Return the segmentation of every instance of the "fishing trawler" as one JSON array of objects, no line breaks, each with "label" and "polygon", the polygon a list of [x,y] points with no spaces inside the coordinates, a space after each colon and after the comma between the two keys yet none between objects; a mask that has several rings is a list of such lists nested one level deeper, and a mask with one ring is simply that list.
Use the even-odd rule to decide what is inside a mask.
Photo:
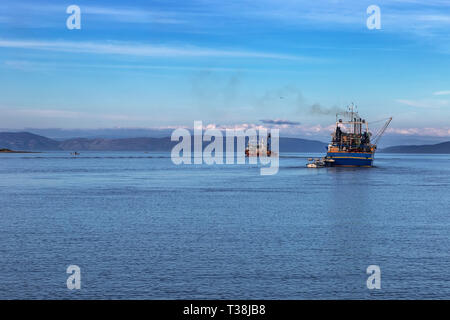
[{"label": "fishing trawler", "polygon": [[[332,140],[327,149],[327,154],[321,161],[325,166],[340,167],[372,167],[375,153],[377,148],[377,144],[392,120],[392,117],[387,119],[380,120],[375,122],[384,121],[386,122],[373,137],[369,129],[369,123],[360,117],[353,104],[346,111],[336,114],[336,126],[335,130],[332,134]],[[315,166],[311,165],[310,168]]]}]

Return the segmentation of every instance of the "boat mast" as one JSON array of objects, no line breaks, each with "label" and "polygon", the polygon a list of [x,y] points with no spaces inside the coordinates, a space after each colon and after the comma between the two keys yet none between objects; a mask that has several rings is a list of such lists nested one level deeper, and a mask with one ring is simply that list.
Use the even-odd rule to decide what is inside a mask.
[{"label": "boat mast", "polygon": [[350,123],[351,127],[349,128],[351,128],[350,133],[354,133],[354,123],[352,126],[354,112],[353,109],[353,101],[350,107],[351,112]]}]

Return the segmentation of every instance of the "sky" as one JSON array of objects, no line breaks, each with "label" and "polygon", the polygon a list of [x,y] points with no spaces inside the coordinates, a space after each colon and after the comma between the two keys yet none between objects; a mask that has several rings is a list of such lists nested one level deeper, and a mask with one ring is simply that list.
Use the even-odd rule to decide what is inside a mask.
[{"label": "sky", "polygon": [[[450,138],[450,0],[345,1],[239,0],[216,1],[208,0],[106,1],[102,0],[42,1],[1,0],[0,8],[0,128],[14,129],[33,128],[161,128],[192,127],[194,121],[201,120],[206,125],[218,128],[264,126],[280,128],[280,135],[328,136],[335,120],[335,112],[355,102],[361,115],[370,122],[393,116],[389,134]],[[71,5],[77,5],[81,11],[81,29],[67,29],[66,22],[70,15],[66,10]],[[371,4],[380,7],[381,29],[368,29],[366,22],[370,15],[366,10]]]}]

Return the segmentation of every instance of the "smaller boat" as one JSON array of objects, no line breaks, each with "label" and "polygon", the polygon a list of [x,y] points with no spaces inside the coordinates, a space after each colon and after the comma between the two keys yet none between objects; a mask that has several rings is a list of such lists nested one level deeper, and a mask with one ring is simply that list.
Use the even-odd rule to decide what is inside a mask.
[{"label": "smaller boat", "polygon": [[315,163],[311,163],[307,164],[307,167],[310,168],[318,168],[323,167],[325,166]]},{"label": "smaller boat", "polygon": [[275,155],[274,154],[271,149],[271,134],[269,132],[265,142],[263,137],[260,138],[260,142],[256,144],[253,144],[249,142],[245,150],[245,156],[248,157],[261,157],[266,156],[271,157],[269,156]]},{"label": "smaller boat", "polygon": [[310,158],[308,159],[309,163],[307,165],[308,168],[316,168],[325,167],[325,161],[324,163],[323,158],[321,159],[314,159]]},{"label": "smaller boat", "polygon": [[317,159],[310,158],[308,159],[309,163],[307,165],[308,168],[320,168],[329,166],[333,166],[332,165],[334,161],[333,159],[328,159],[325,157],[324,157],[320,159],[316,158]]},{"label": "smaller boat", "polygon": [[79,153],[75,151],[75,152],[70,153],[71,155],[76,156],[80,155],[80,153]]}]

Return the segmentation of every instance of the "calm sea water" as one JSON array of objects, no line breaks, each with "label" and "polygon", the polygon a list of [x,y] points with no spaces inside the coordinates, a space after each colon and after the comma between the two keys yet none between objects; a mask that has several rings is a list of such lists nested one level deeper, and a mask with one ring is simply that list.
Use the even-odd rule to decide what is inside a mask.
[{"label": "calm sea water", "polygon": [[[76,159],[63,152],[33,154],[0,154],[0,298],[88,299],[325,299],[450,298],[450,278],[448,274],[450,263],[450,165],[450,155],[377,155],[374,168],[305,168],[307,154],[286,154],[281,157],[279,174],[261,177],[258,165],[175,166],[167,153],[106,153],[84,152]],[[81,268],[81,290],[68,291],[66,268],[73,263]],[[381,290],[368,290],[366,268],[373,263],[381,267]]]}]

